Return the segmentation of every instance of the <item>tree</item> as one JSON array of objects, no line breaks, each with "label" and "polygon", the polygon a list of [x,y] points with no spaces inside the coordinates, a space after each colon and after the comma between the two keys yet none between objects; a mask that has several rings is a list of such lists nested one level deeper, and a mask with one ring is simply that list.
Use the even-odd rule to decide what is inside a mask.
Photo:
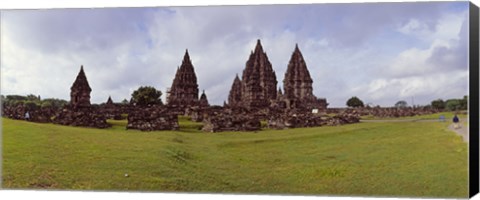
[{"label": "tree", "polygon": [[24,104],[26,108],[26,109],[32,111],[30,110],[35,110],[39,107],[38,104],[33,101],[26,101]]},{"label": "tree", "polygon": [[364,105],[363,101],[362,101],[357,97],[355,96],[351,98],[346,102],[346,105],[349,107],[364,107]]},{"label": "tree", "polygon": [[460,109],[461,107],[461,103],[459,99],[450,99],[445,102],[446,109],[450,111],[455,111]]},{"label": "tree", "polygon": [[32,94],[30,94],[26,96],[26,99],[30,101],[40,101],[40,96],[38,95],[39,96]]},{"label": "tree", "polygon": [[60,99],[52,98],[47,98],[42,100],[42,107],[46,107],[51,106],[52,108],[56,108],[59,109],[63,107],[68,104],[68,101]]},{"label": "tree", "polygon": [[126,105],[129,104],[129,101],[126,99],[125,99],[121,101],[121,105],[122,104]]},{"label": "tree", "polygon": [[8,100],[20,101],[24,101],[27,100],[27,97],[19,95],[7,95],[6,98]]},{"label": "tree", "polygon": [[52,107],[52,102],[48,101],[42,101],[41,106],[40,104],[41,108],[52,108],[53,106]]},{"label": "tree", "polygon": [[444,101],[442,99],[439,99],[435,100],[431,102],[431,106],[435,109],[439,109],[441,110],[445,109],[445,105],[446,106]]},{"label": "tree", "polygon": [[137,105],[144,106],[151,105],[162,104],[162,102],[160,98],[162,94],[162,92],[158,90],[157,91],[154,87],[148,86],[141,86],[141,87],[132,93],[132,98],[133,102]]},{"label": "tree", "polygon": [[398,101],[395,105],[396,108],[406,108],[408,105],[406,101],[404,100],[400,100],[402,101]]}]

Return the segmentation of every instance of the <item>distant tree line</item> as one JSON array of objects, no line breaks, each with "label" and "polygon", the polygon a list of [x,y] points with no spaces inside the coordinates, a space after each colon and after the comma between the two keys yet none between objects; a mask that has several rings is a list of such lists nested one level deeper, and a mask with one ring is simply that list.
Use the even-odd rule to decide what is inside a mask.
[{"label": "distant tree line", "polygon": [[461,99],[449,99],[445,101],[441,99],[438,99],[431,102],[431,106],[434,108],[438,109],[451,111],[462,110],[467,110],[468,108],[468,96],[466,95]]},{"label": "distant tree line", "polygon": [[68,101],[60,99],[52,98],[41,99],[41,97],[36,95],[30,94],[25,96],[19,95],[0,95],[0,101],[2,102],[3,106],[15,106],[24,105],[26,108],[30,109],[41,108],[61,108],[68,103]]},{"label": "distant tree line", "polygon": [[[30,94],[25,96],[19,95],[0,95],[0,101],[3,106],[11,107],[23,105],[28,109],[31,110],[38,108],[48,108],[61,109],[70,102],[62,99],[50,98],[43,99],[38,95]],[[144,86],[140,87],[132,93],[130,102],[126,98],[119,103],[126,105],[130,103],[141,106],[156,105],[163,105],[161,98],[162,92],[150,86]],[[102,103],[99,105],[103,105],[106,103]],[[97,105],[96,103],[92,105]]]},{"label": "distant tree line", "polygon": [[[449,99],[445,101],[441,99],[439,99],[432,101],[430,105],[426,105],[426,106],[430,106],[435,109],[450,111],[465,110],[469,109],[468,108],[468,95],[465,95],[463,98],[459,99]],[[364,104],[362,100],[355,96],[354,96],[347,100],[346,105],[349,107],[354,107],[352,108],[360,107],[364,107]],[[405,100],[401,100],[394,104],[394,107],[399,108],[405,108],[409,106],[407,102]]]}]

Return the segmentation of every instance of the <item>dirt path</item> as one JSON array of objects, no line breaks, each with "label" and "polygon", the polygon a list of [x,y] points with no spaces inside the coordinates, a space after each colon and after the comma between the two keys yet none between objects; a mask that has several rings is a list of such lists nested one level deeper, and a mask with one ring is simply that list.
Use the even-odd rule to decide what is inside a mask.
[{"label": "dirt path", "polygon": [[453,131],[459,135],[463,137],[464,142],[466,142],[468,143],[469,141],[468,126],[465,126],[464,122],[463,124],[463,120],[460,120],[459,124],[460,126],[460,128],[456,129],[455,130],[454,125],[453,123],[448,126],[449,129]]}]

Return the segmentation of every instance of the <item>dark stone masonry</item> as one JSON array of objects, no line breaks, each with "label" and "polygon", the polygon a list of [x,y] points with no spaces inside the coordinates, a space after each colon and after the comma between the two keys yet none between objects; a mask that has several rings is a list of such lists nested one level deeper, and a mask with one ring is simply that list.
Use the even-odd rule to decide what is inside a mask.
[{"label": "dark stone masonry", "polygon": [[199,102],[199,106],[202,107],[206,107],[210,106],[206,95],[205,92],[206,91],[203,91],[200,98]]},{"label": "dark stone masonry", "polygon": [[230,109],[223,109],[219,110],[212,111],[208,113],[203,121],[204,127],[203,125],[202,131],[209,132],[236,131],[257,131],[261,129],[261,124],[259,119],[251,115],[244,113],[235,113]]},{"label": "dark stone masonry", "polygon": [[188,107],[194,106],[198,105],[199,100],[198,95],[199,91],[198,87],[196,73],[195,75],[194,67],[191,62],[190,57],[187,50],[185,53],[181,66],[177,70],[172,85],[170,89],[167,93],[167,105],[184,109]]},{"label": "dark stone masonry", "polygon": [[[314,109],[319,109],[325,111],[327,106],[326,99],[319,99],[313,95],[313,89],[312,85],[313,81],[307,68],[307,67],[304,59],[297,44],[293,53],[290,60],[283,82],[284,93],[280,99],[280,100],[285,102],[285,107],[289,109],[298,108],[305,109],[306,111]],[[281,91],[279,88],[279,94]]]},{"label": "dark stone masonry", "polygon": [[228,106],[233,107],[238,107],[242,105],[242,84],[239,77],[238,78],[238,74],[237,74],[231,87],[228,98]]},{"label": "dark stone masonry", "polygon": [[127,129],[137,129],[143,131],[168,130],[178,130],[179,128],[178,119],[177,115],[170,112],[168,110],[165,106],[154,106],[150,107],[137,108],[135,111],[129,113],[127,118],[128,120]]},{"label": "dark stone masonry", "polygon": [[[260,40],[258,40],[254,51],[250,55],[248,60],[247,60],[245,69],[243,71],[241,83],[241,96],[242,94],[241,103],[242,105],[249,108],[254,108],[269,107],[271,102],[276,99],[277,92],[276,88],[277,82],[275,73],[269,60],[267,54],[263,50]],[[232,93],[236,93],[235,91]]]},{"label": "dark stone masonry", "polygon": [[74,109],[79,108],[86,108],[90,107],[90,94],[92,90],[89,85],[82,64],[80,71],[71,87],[71,92],[70,94],[71,98],[70,103],[71,105]]},{"label": "dark stone masonry", "polygon": [[90,94],[92,90],[89,85],[82,65],[80,71],[71,87],[71,91],[70,95],[71,97],[70,104],[64,108],[64,109],[57,113],[53,119],[53,123],[57,124],[73,126],[81,126],[99,128],[106,128],[111,126],[106,122],[106,118],[104,114],[98,112],[98,108],[91,106],[90,99]]},{"label": "dark stone masonry", "polygon": [[96,109],[92,107],[88,108],[74,109],[67,107],[61,111],[56,114],[53,123],[58,124],[72,126],[77,126],[97,128],[107,128],[111,126],[106,122],[106,118],[103,114],[96,112]]},{"label": "dark stone masonry", "polygon": [[317,98],[313,93],[313,81],[308,70],[304,59],[297,44],[296,45],[288,66],[283,83],[284,93],[279,87],[277,91],[277,82],[275,73],[269,60],[267,54],[263,50],[259,39],[254,51],[252,51],[246,63],[245,69],[243,70],[242,79],[236,76],[231,87],[228,98],[228,107],[235,107],[257,108],[276,107],[283,109],[300,109],[310,113],[312,109],[316,109],[322,112],[326,112],[328,104],[325,98]]}]

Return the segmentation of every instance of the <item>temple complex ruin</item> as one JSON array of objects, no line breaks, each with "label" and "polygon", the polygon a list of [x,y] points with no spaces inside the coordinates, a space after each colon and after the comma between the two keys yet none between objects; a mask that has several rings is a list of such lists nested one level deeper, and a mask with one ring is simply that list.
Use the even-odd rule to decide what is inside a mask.
[{"label": "temple complex ruin", "polygon": [[418,108],[358,108],[354,109],[346,108],[327,108],[328,104],[325,98],[317,98],[313,93],[313,79],[298,45],[296,45],[289,61],[283,82],[283,89],[277,86],[276,74],[260,41],[258,39],[255,48],[250,54],[241,77],[237,74],[234,79],[228,97],[228,103],[224,102],[223,106],[210,105],[204,89],[200,96],[194,68],[187,49],[183,58],[182,64],[178,67],[170,89],[167,93],[167,105],[144,106],[125,103],[114,103],[110,95],[105,103],[98,105],[90,103],[90,96],[92,89],[88,82],[86,74],[82,65],[71,87],[69,103],[55,108],[34,106],[22,103],[2,107],[2,115],[14,119],[28,120],[34,122],[50,122],[63,125],[105,128],[110,126],[105,119],[112,119],[116,120],[127,119],[127,129],[135,129],[144,131],[165,130],[179,130],[178,115],[186,115],[190,120],[203,123],[202,130],[207,132],[230,131],[257,131],[265,127],[276,129],[322,126],[333,126],[359,122],[361,116],[368,115],[378,117],[399,117],[433,113],[440,111],[428,107]]},{"label": "temple complex ruin", "polygon": [[228,98],[228,106],[233,107],[260,108],[274,107],[280,109],[300,109],[304,111],[309,111],[316,109],[325,112],[328,104],[325,98],[317,98],[313,93],[313,82],[302,54],[297,44],[289,62],[283,83],[284,93],[280,88],[276,88],[277,83],[276,76],[271,64],[268,59],[267,55],[263,50],[260,40],[257,40],[255,50],[251,52],[242,75],[242,79],[236,76],[231,87]]}]

